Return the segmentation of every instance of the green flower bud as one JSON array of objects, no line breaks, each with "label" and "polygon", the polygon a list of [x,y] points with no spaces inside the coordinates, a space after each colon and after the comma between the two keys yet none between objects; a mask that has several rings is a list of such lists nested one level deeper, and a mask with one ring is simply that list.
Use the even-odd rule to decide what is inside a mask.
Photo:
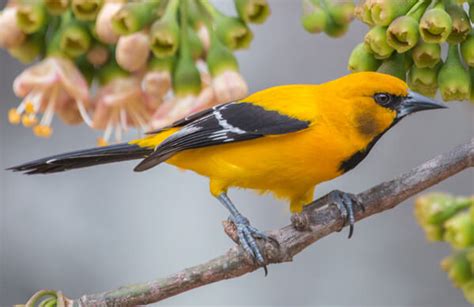
[{"label": "green flower bud", "polygon": [[474,67],[474,35],[471,33],[465,41],[461,43],[461,52],[464,62],[468,65],[472,67]]},{"label": "green flower bud", "polygon": [[397,17],[403,15],[409,11],[418,0],[407,0],[403,1],[395,0],[385,0],[383,1],[376,1],[372,2],[371,9],[371,16],[375,24],[381,26],[387,26]]},{"label": "green flower bud", "polygon": [[44,36],[39,33],[34,33],[36,34],[29,35],[26,39],[21,45],[8,49],[10,55],[24,64],[27,64],[32,62],[43,52],[44,48]]},{"label": "green flower bud", "polygon": [[44,3],[49,14],[53,15],[54,16],[58,16],[64,13],[68,10],[69,6],[69,0],[44,0]]},{"label": "green flower bud", "polygon": [[465,297],[465,298],[469,303],[474,304],[474,279],[471,279],[471,280],[465,283],[462,287],[463,293]]},{"label": "green flower bud", "polygon": [[374,26],[374,21],[373,21],[369,4],[369,1],[365,0],[361,5],[356,6],[354,13],[357,19],[370,26]]},{"label": "green flower bud", "polygon": [[249,28],[237,18],[229,17],[221,15],[222,17],[216,21],[216,30],[217,34],[220,38],[229,48],[234,49],[243,49],[248,48],[250,44],[253,39],[253,34]]},{"label": "green flower bud", "polygon": [[414,47],[418,41],[419,37],[418,27],[418,23],[416,19],[410,16],[400,16],[395,19],[390,25],[387,30],[387,41],[388,45],[395,49],[397,52],[402,53],[407,51]]},{"label": "green flower bud", "polygon": [[179,28],[177,20],[177,13],[179,2],[178,0],[170,0],[167,6],[164,14],[159,20],[155,21],[151,27],[150,38],[150,47],[155,56],[159,58],[168,57],[173,55],[177,52],[179,44]]},{"label": "green flower bud", "polygon": [[380,26],[374,26],[366,35],[364,41],[370,48],[374,54],[377,59],[385,59],[389,58],[392,54],[394,50],[387,42],[387,36],[386,32],[387,28]]},{"label": "green flower bud", "polygon": [[393,20],[389,26],[387,30],[387,43],[396,50],[400,53],[406,52],[415,46],[419,39],[419,24],[418,22],[424,12],[430,3],[426,1],[422,1],[413,6],[411,10],[404,16],[400,16]]},{"label": "green flower bud", "polygon": [[405,54],[394,53],[392,56],[385,60],[383,62],[377,71],[381,73],[389,74],[398,78],[405,81],[406,79],[406,67]]},{"label": "green flower bud", "polygon": [[435,242],[443,241],[444,231],[444,227],[440,225],[424,225],[422,227],[425,232],[426,237],[428,241]]},{"label": "green flower bud", "polygon": [[376,71],[380,65],[381,61],[376,59],[369,49],[364,43],[359,43],[353,50],[350,56],[348,63],[348,69],[353,72],[368,71]]},{"label": "green flower bud", "polygon": [[454,100],[462,100],[469,99],[470,93],[470,75],[461,62],[458,50],[458,45],[450,45],[446,61],[440,70],[438,78],[440,90],[443,100],[447,101]]},{"label": "green flower bud", "polygon": [[75,58],[84,54],[88,51],[91,45],[91,41],[92,39],[88,29],[87,25],[76,20],[72,18],[70,18],[62,24],[59,30],[61,34],[59,44],[60,48],[64,54],[66,54],[68,57]]},{"label": "green flower bud", "polygon": [[119,66],[114,57],[111,57],[107,63],[102,67],[99,69],[97,75],[99,83],[102,86],[106,85],[110,82],[118,78],[124,78],[129,76],[130,74]]},{"label": "green flower bud", "polygon": [[111,23],[113,31],[121,35],[128,35],[141,30],[145,27],[152,23],[157,16],[157,11],[160,5],[160,1],[155,0],[153,1],[145,1],[128,3],[123,6],[114,16]]},{"label": "green flower bud", "polygon": [[246,24],[238,18],[227,16],[223,14],[219,11],[211,4],[207,1],[202,0],[204,4],[208,11],[215,20],[215,30],[220,40],[229,48],[234,50],[239,49],[248,48],[253,38],[253,34]]},{"label": "green flower bud", "polygon": [[452,29],[451,34],[447,37],[447,42],[451,44],[456,44],[460,43],[464,41],[471,31],[471,26],[470,21],[468,16],[462,7],[457,5],[450,5],[445,9],[450,16],[452,20]]},{"label": "green flower bud", "polygon": [[323,0],[326,6],[329,14],[336,24],[343,25],[347,24],[351,22],[354,16],[355,5],[353,1],[341,0]]},{"label": "green flower bud", "polygon": [[459,288],[466,284],[473,276],[470,263],[466,257],[466,251],[462,251],[457,253],[442,260],[441,265],[442,269],[447,272],[450,280],[451,280],[455,287]]},{"label": "green flower bud", "polygon": [[468,208],[472,203],[466,198],[456,197],[456,198],[448,194],[440,193],[430,193],[417,198],[415,202],[415,216],[420,224],[441,225],[450,218],[462,210]]},{"label": "green flower bud", "polygon": [[190,95],[198,95],[201,90],[201,82],[200,73],[192,58],[188,39],[187,30],[188,27],[187,22],[188,17],[187,14],[187,2],[182,2],[180,9],[180,24],[181,28],[179,57],[175,66],[173,76],[173,90],[176,97],[184,97]]},{"label": "green flower bud", "polygon": [[71,7],[74,14],[77,20],[86,21],[93,21],[96,17],[100,10],[103,4],[104,0],[71,0]]},{"label": "green flower bud", "polygon": [[335,22],[333,18],[329,16],[324,32],[329,36],[335,38],[340,37],[345,34],[348,30],[349,28],[349,24],[339,24]]},{"label": "green flower bud", "polygon": [[465,248],[471,246],[474,242],[474,222],[471,218],[469,212],[461,212],[447,220],[444,225],[445,229],[444,240],[452,245],[453,248]]},{"label": "green flower bud", "polygon": [[444,10],[444,6],[441,0],[431,9],[427,10],[420,20],[419,30],[422,37],[425,42],[430,43],[441,43],[445,41],[450,34],[452,29],[452,22],[451,18],[448,13]]},{"label": "green flower bud", "polygon": [[19,28],[25,33],[30,34],[38,32],[46,26],[48,22],[48,18],[45,6],[43,2],[39,1],[31,1],[33,2],[23,3],[18,7],[17,12],[17,23]]},{"label": "green flower bud", "polygon": [[242,20],[248,23],[255,23],[260,24],[264,22],[270,14],[270,8],[266,0],[235,0],[236,9],[239,15]]},{"label": "green flower bud", "polygon": [[420,41],[419,44],[412,49],[412,57],[415,65],[419,68],[431,68],[435,66],[440,62],[441,56],[441,48],[439,44],[435,44],[427,43]]},{"label": "green flower bud", "polygon": [[411,67],[408,76],[408,84],[411,89],[420,93],[426,96],[434,97],[437,91],[438,87],[438,72],[441,66],[441,63],[438,63],[438,65],[432,68],[420,68],[415,65]]},{"label": "green flower bud", "polygon": [[209,71],[213,77],[214,77],[227,70],[238,71],[238,63],[235,57],[231,51],[219,41],[215,34],[211,34],[211,43],[209,51],[206,59]]},{"label": "green flower bud", "polygon": [[301,22],[306,31],[313,33],[319,33],[323,31],[326,27],[329,17],[328,12],[321,7],[319,3],[320,0],[303,0],[302,5],[303,9],[303,13],[301,17]]}]

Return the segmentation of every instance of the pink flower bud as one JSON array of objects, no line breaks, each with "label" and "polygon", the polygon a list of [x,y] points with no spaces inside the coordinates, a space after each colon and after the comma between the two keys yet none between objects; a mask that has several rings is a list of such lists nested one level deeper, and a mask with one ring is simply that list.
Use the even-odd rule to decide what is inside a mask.
[{"label": "pink flower bud", "polygon": [[17,17],[16,19],[17,12],[17,8],[13,6],[5,8],[0,15],[0,48],[11,48],[16,47],[22,44],[25,40],[26,36],[20,29],[17,24]]},{"label": "pink flower bud", "polygon": [[108,44],[112,44],[116,43],[120,36],[114,32],[111,25],[113,16],[121,9],[124,5],[123,1],[112,1],[105,2],[99,13],[96,20],[95,28],[98,38],[103,42]]},{"label": "pink flower bud", "polygon": [[115,54],[117,62],[122,68],[128,71],[133,72],[138,70],[144,67],[147,62],[150,53],[149,42],[149,38],[148,34],[142,31],[125,36],[121,36],[118,41]]},{"label": "pink flower bud", "polygon": [[244,98],[247,95],[248,89],[246,82],[238,72],[231,70],[227,70],[217,75],[212,81],[212,85],[217,100],[220,103],[230,102]]},{"label": "pink flower bud", "polygon": [[107,48],[105,46],[101,45],[95,45],[88,51],[86,56],[88,61],[95,66],[100,66],[106,63],[109,58],[109,52]]}]

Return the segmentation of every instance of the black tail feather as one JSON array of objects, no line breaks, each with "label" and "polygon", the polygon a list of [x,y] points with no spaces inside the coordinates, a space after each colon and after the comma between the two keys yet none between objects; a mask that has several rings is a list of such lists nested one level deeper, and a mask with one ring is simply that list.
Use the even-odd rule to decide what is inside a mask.
[{"label": "black tail feather", "polygon": [[18,172],[23,172],[26,174],[44,174],[60,172],[68,170],[103,164],[144,158],[153,152],[153,149],[140,147],[135,145],[124,143],[125,144],[120,144],[83,150],[61,154],[44,158],[6,169]]}]

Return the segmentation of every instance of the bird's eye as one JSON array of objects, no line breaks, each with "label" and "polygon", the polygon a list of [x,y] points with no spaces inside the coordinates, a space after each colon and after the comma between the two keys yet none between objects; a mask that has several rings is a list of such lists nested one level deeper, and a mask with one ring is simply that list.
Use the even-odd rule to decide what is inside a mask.
[{"label": "bird's eye", "polygon": [[375,94],[374,98],[377,103],[384,106],[390,104],[392,100],[392,96],[388,94],[384,93],[377,93],[379,94]]}]

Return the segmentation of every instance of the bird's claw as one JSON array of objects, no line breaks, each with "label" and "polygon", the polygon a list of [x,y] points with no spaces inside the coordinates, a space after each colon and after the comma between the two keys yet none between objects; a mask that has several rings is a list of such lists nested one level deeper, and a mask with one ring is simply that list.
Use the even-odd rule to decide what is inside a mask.
[{"label": "bird's claw", "polygon": [[262,266],[265,272],[265,277],[268,273],[268,272],[262,252],[257,244],[255,239],[260,239],[274,242],[278,243],[275,239],[268,236],[263,232],[256,228],[251,225],[248,219],[241,215],[228,217],[234,224],[236,228],[239,241],[239,243],[246,252]]},{"label": "bird's claw", "polygon": [[332,203],[336,204],[342,215],[345,220],[344,225],[349,224],[349,233],[348,238],[351,238],[353,234],[355,221],[354,207],[359,206],[363,212],[365,208],[356,195],[349,193],[344,192],[337,190],[330,192],[329,196]]}]

